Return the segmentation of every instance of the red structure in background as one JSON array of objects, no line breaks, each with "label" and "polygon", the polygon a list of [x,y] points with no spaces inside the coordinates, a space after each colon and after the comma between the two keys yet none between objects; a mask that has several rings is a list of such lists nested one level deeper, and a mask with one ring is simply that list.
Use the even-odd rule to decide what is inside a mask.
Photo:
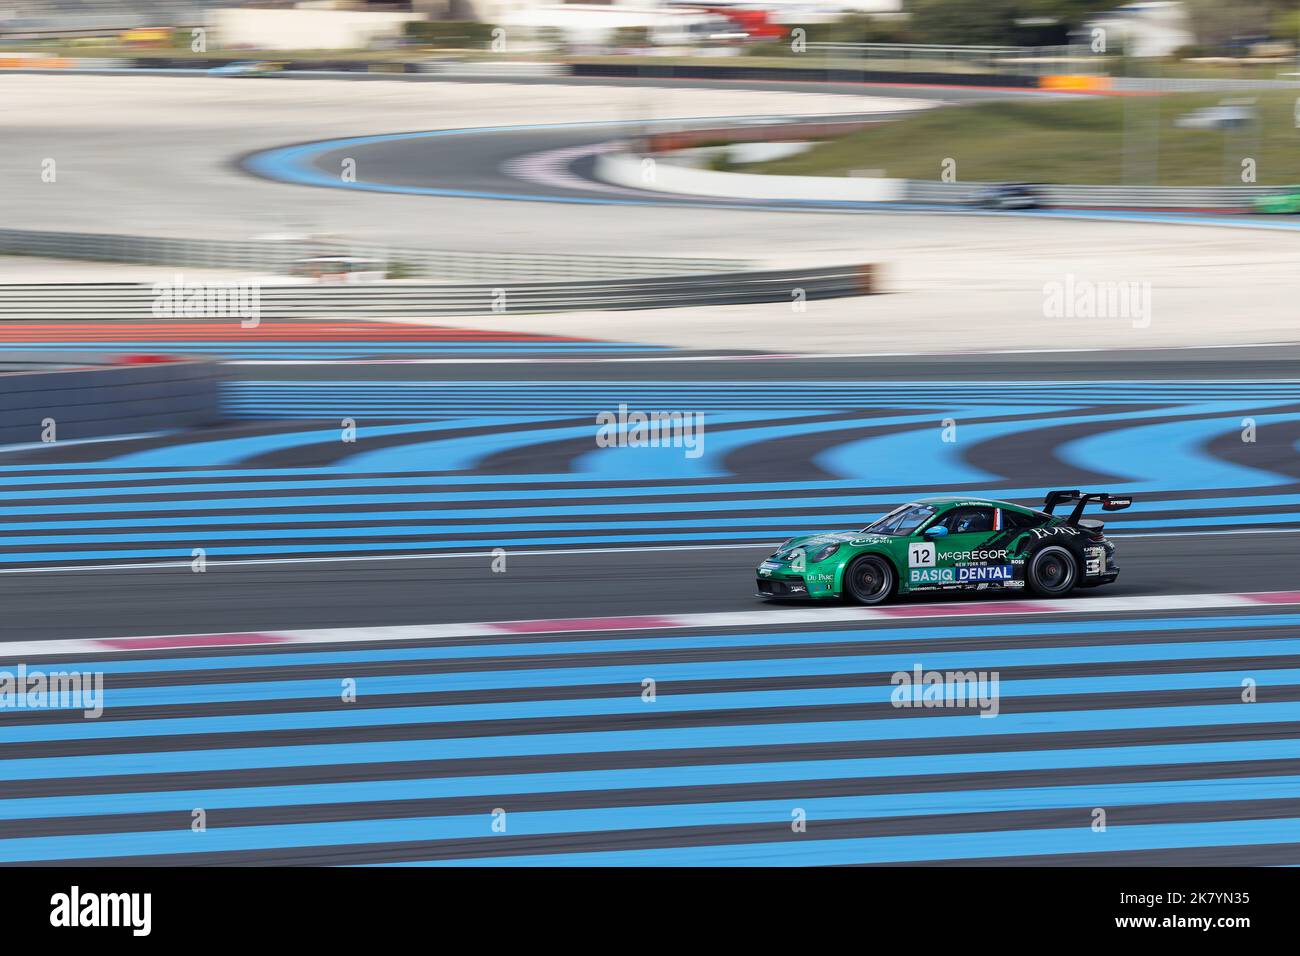
[{"label": "red structure in background", "polygon": [[755,39],[775,39],[784,36],[786,32],[785,27],[771,22],[769,11],[761,9],[751,8],[744,9],[728,6],[722,7],[704,7],[707,12],[725,17],[732,22],[742,31]]}]

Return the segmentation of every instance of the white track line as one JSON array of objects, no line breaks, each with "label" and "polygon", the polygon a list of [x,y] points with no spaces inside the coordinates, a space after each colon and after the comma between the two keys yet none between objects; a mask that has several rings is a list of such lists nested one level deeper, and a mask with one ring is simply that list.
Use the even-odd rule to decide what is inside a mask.
[{"label": "white track line", "polygon": [[443,640],[476,637],[511,637],[548,634],[741,627],[765,627],[789,625],[880,622],[919,619],[1083,613],[1092,614],[1145,614],[1182,611],[1300,606],[1300,591],[1073,598],[1056,600],[998,600],[945,604],[902,604],[873,608],[835,606],[685,614],[617,616],[459,623],[407,626],[222,633],[13,642],[0,643],[0,658],[15,659],[71,654],[93,654],[242,647]]},{"label": "white track line", "polygon": [[[220,559],[208,557],[205,562],[207,566],[244,566],[452,559],[493,557],[494,548],[481,550],[390,555],[340,555],[275,558]],[[755,550],[774,549],[783,541],[753,543],[525,550],[504,548],[509,557],[603,554],[633,554],[643,552],[670,552],[751,549]],[[193,558],[182,558],[175,561],[0,568],[0,574],[25,574],[175,568],[190,567]],[[1107,535],[1110,539],[1278,534],[1300,533],[1300,528],[1265,528],[1224,530],[1115,533]]]}]

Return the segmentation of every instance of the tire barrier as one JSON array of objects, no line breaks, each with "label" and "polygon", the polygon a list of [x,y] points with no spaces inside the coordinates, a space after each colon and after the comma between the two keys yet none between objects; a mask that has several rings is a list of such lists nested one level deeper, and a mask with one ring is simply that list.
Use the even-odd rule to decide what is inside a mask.
[{"label": "tire barrier", "polygon": [[[257,286],[257,317],[266,319],[419,317],[678,308],[836,298],[880,292],[874,268],[864,263],[825,267],[567,283],[444,285],[387,283],[329,286]],[[163,318],[217,318],[201,299],[190,315],[186,306],[158,309],[160,294],[149,284],[119,283],[0,285],[0,320],[91,319],[135,321]]]},{"label": "tire barrier", "polygon": [[55,355],[48,353],[12,353],[5,355],[3,368],[11,371],[0,375],[0,445],[53,442],[184,429],[215,424],[223,419],[218,391],[223,369],[217,362],[202,358],[159,356],[130,356],[113,365],[103,364],[103,356],[62,352]]}]

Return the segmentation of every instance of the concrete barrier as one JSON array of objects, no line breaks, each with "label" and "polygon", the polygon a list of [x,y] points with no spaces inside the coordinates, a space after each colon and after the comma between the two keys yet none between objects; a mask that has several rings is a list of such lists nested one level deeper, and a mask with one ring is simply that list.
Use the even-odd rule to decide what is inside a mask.
[{"label": "concrete barrier", "polygon": [[686,195],[712,196],[717,198],[792,201],[888,202],[901,200],[904,195],[904,180],[882,178],[851,178],[823,176],[790,176],[727,172],[678,166],[629,153],[607,153],[596,156],[595,171],[596,178],[624,187]]},{"label": "concrete barrier", "polygon": [[576,77],[627,79],[703,80],[886,84],[1037,89],[1038,76],[996,73],[916,72],[813,66],[747,66],[743,62],[732,65],[631,63],[602,62],[569,62],[570,74]]},{"label": "concrete barrier", "polygon": [[[629,153],[608,153],[597,156],[593,172],[597,179],[628,188],[685,195],[783,202],[815,201],[828,202],[903,202],[972,207],[993,183],[981,182],[944,183],[935,181],[856,178],[837,176],[790,176],[723,172],[675,166],[666,162]],[[1176,187],[1039,184],[1034,187],[1043,207],[1070,209],[1199,210],[1225,212],[1248,212],[1255,199],[1292,191],[1290,187],[1272,186]]]},{"label": "concrete barrier", "polygon": [[219,385],[223,372],[218,362],[202,358],[180,358],[175,360],[106,365],[102,355],[79,355],[75,353],[8,353],[0,370],[0,445],[62,441],[156,432],[216,424],[222,420]]},{"label": "concrete barrier", "polygon": [[[863,295],[862,264],[851,263],[791,268],[564,283],[445,285],[387,282],[346,285],[265,285],[258,287],[257,314],[264,320],[304,318],[378,318],[456,316],[648,309],[791,301],[796,292],[811,300]],[[204,308],[183,316],[154,310],[160,296],[152,285],[129,283],[0,284],[0,321],[153,321],[161,318],[234,319],[232,309],[223,315]]]}]

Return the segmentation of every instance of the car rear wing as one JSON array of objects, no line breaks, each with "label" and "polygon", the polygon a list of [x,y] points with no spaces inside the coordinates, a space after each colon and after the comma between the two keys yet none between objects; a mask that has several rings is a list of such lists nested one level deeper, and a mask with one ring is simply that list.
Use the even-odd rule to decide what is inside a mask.
[{"label": "car rear wing", "polygon": [[1078,490],[1053,490],[1046,495],[1043,511],[1052,515],[1057,505],[1068,502],[1077,502],[1067,519],[1067,524],[1077,525],[1088,503],[1094,501],[1100,502],[1104,511],[1118,511],[1129,507],[1133,500],[1131,496],[1106,493],[1085,493]]}]

